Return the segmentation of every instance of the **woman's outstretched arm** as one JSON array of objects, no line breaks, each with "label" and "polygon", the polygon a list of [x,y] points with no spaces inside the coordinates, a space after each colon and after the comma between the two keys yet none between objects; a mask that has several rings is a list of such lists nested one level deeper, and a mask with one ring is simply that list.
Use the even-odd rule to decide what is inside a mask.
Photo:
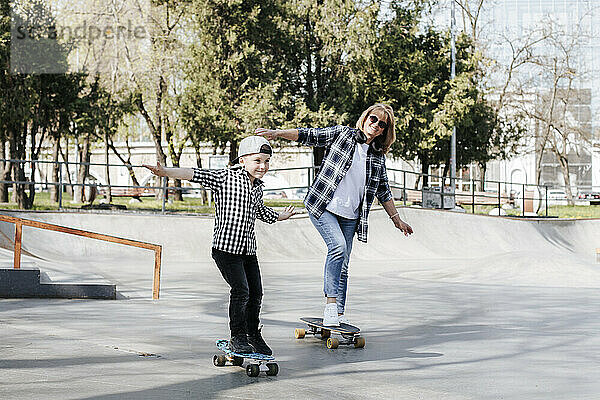
[{"label": "woman's outstretched arm", "polygon": [[277,129],[273,130],[264,128],[257,128],[254,133],[259,136],[263,136],[269,140],[276,138],[281,138],[293,141],[298,141],[299,133],[297,129],[287,129],[283,130]]}]

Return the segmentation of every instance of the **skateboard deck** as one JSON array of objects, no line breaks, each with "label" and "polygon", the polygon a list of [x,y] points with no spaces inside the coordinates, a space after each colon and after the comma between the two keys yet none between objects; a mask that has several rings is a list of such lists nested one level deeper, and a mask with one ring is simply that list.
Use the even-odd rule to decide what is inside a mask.
[{"label": "skateboard deck", "polygon": [[216,343],[217,348],[222,351],[225,355],[213,355],[213,365],[220,367],[225,366],[227,361],[230,361],[232,365],[239,366],[243,366],[244,359],[249,360],[249,362],[246,367],[246,372],[248,376],[255,377],[259,375],[260,371],[260,367],[264,364],[267,368],[266,374],[269,376],[276,376],[279,371],[278,364],[273,362],[276,358],[273,356],[257,353],[238,353],[229,349],[229,341],[224,339],[218,339]]},{"label": "skateboard deck", "polygon": [[[320,334],[322,339],[327,339],[326,346],[330,349],[334,349],[341,345],[354,345],[355,348],[362,348],[365,346],[366,342],[365,338],[360,336],[360,328],[347,324],[340,324],[340,326],[323,326],[323,318],[317,318],[303,317],[299,319],[308,326],[308,330],[301,328],[297,328],[295,331],[295,338],[300,339],[304,338],[306,334],[315,335]],[[342,336],[343,340],[331,337],[331,333],[335,333]]]}]

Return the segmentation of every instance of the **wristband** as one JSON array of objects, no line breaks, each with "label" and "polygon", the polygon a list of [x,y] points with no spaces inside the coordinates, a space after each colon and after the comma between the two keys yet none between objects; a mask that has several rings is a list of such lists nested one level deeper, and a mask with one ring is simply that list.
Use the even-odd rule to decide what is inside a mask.
[{"label": "wristband", "polygon": [[399,212],[396,212],[396,213],[388,218],[393,219],[394,217],[399,215]]}]

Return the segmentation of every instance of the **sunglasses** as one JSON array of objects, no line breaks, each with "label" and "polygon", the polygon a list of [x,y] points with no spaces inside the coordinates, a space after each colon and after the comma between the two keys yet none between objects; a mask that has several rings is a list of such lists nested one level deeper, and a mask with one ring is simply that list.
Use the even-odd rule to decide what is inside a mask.
[{"label": "sunglasses", "polygon": [[382,120],[380,120],[377,116],[373,115],[370,115],[369,118],[370,122],[373,123],[377,123],[378,126],[383,130],[385,130],[387,127],[388,126],[386,122]]}]

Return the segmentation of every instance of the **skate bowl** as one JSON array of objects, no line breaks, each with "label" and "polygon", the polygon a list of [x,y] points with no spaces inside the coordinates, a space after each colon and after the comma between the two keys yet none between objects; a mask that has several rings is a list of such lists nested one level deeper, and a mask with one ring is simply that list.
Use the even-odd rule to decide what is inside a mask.
[{"label": "skate bowl", "polygon": [[[382,209],[374,209],[370,215],[368,244],[355,240],[351,260],[398,265],[390,272],[416,279],[428,277],[450,282],[514,284],[541,286],[600,287],[600,274],[596,258],[596,248],[600,247],[600,220],[575,220],[502,218],[413,208],[400,208],[400,216],[412,226],[415,232],[412,236],[406,237],[396,229]],[[8,215],[162,245],[165,269],[170,263],[193,262],[212,262],[210,251],[214,224],[212,217],[188,215],[68,213],[46,212],[2,212]],[[144,250],[41,230],[24,228],[22,248],[32,261],[64,262],[71,259],[83,264],[87,260],[104,261],[119,260],[126,264],[128,260],[152,262],[152,255]],[[256,221],[256,231],[259,259],[263,262],[283,263],[288,262],[323,263],[326,248],[320,236],[305,214],[271,225]],[[0,248],[5,249],[0,255],[4,260],[11,255],[14,244],[14,226],[2,223],[0,227]]]}]

